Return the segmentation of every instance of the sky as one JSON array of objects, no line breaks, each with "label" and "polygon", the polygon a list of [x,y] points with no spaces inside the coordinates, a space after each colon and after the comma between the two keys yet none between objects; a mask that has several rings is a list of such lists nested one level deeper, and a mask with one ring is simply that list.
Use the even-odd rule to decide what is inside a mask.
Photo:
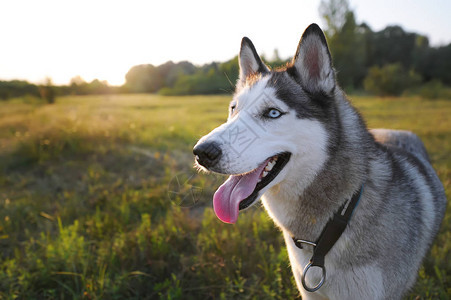
[{"label": "sky", "polygon": [[[252,40],[258,52],[270,58],[276,48],[282,58],[292,57],[304,29],[312,23],[324,24],[318,13],[320,0],[276,1],[247,1],[241,0],[213,1],[193,0],[189,1],[93,0],[13,0],[0,2],[0,80],[21,79],[36,83],[43,83],[49,76],[55,84],[68,84],[71,78],[80,76],[87,81],[95,79],[105,80],[114,85],[123,84],[128,70],[134,65],[150,63],[156,65],[171,60],[175,62],[187,60],[197,64],[228,60],[238,54],[241,38],[246,35]],[[431,44],[437,46],[451,43],[451,0],[378,0],[350,0],[350,6],[355,13],[358,22],[364,21],[375,31],[383,29],[388,25],[401,25],[404,29],[428,36]]]}]

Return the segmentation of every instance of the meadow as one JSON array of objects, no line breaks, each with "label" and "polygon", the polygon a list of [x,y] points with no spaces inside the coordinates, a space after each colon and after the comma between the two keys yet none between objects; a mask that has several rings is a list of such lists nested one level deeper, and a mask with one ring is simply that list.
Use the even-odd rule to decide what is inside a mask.
[{"label": "meadow", "polygon": [[[193,168],[192,148],[197,139],[225,120],[230,96],[203,96],[169,97],[153,95],[113,95],[109,96],[70,96],[57,98],[55,104],[49,105],[31,98],[22,98],[0,103],[0,299],[299,299],[282,237],[262,208],[258,205],[243,213],[235,225],[223,224],[213,213],[211,201],[213,193],[225,178],[221,176],[198,174]],[[369,126],[412,130],[422,138],[450,199],[451,191],[451,104],[450,99],[426,100],[413,97],[380,99],[362,96],[351,96],[352,103],[360,109]],[[448,209],[439,234],[419,273],[417,284],[406,299],[449,299],[451,294],[451,204]]]}]

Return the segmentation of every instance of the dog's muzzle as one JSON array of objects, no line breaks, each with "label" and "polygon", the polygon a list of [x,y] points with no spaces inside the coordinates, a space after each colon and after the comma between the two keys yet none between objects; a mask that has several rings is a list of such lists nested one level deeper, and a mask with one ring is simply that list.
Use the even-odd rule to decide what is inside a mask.
[{"label": "dog's muzzle", "polygon": [[221,149],[217,143],[213,142],[202,142],[194,147],[193,152],[195,156],[197,163],[208,169],[209,168],[214,166],[219,160],[222,154],[222,153]]}]

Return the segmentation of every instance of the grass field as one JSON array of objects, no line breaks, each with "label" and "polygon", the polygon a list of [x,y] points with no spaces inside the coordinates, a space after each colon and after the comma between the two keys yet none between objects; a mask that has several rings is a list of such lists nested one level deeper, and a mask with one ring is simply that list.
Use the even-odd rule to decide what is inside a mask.
[{"label": "grass field", "polygon": [[[198,174],[192,168],[193,159],[191,150],[198,138],[224,121],[230,96],[168,97],[146,95],[59,97],[55,105],[46,105],[30,99],[18,99],[0,104],[0,299],[292,299],[298,297],[282,238],[262,207],[257,207],[245,212],[234,226],[221,223],[211,209],[211,196],[224,178],[217,176]],[[422,138],[450,198],[451,190],[451,100],[428,101],[414,98],[379,99],[368,97],[351,97],[352,101],[362,112],[370,127],[386,127],[412,130]],[[450,204],[440,232],[419,274],[417,285],[406,299],[449,299],[451,294],[451,205]]]}]

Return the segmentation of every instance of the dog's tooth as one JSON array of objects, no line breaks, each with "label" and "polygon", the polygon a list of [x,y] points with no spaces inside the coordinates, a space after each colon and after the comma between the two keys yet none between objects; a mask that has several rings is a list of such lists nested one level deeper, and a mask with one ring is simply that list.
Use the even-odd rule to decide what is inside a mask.
[{"label": "dog's tooth", "polygon": [[265,167],[265,171],[269,172],[270,171],[271,171],[274,165],[273,163],[267,163],[269,164]]},{"label": "dog's tooth", "polygon": [[264,177],[269,173],[267,171],[263,171],[263,177]]}]

